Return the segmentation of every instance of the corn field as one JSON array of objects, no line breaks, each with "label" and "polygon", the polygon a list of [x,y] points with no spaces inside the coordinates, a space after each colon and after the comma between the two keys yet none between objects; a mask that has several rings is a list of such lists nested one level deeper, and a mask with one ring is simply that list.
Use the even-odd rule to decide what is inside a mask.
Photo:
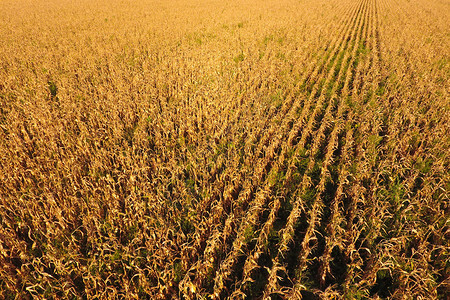
[{"label": "corn field", "polygon": [[450,1],[444,0],[97,0],[1,0],[0,9],[0,299],[450,299]]}]

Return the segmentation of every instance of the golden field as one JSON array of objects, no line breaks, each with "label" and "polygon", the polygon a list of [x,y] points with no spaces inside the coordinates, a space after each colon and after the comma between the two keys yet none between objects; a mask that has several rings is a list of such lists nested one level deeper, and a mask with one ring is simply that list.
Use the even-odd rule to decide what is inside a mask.
[{"label": "golden field", "polygon": [[450,153],[450,2],[446,0],[119,0],[106,1],[4,0],[0,2],[0,299],[430,299],[450,298]]}]

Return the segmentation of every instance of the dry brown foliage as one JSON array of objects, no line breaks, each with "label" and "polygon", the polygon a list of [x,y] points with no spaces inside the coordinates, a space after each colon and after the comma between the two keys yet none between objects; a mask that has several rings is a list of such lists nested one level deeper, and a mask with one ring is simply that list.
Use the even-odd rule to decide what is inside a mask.
[{"label": "dry brown foliage", "polygon": [[448,299],[449,295],[450,89],[449,1],[401,0],[194,0],[30,1],[0,0],[0,299],[82,298],[169,299],[379,299]]}]

